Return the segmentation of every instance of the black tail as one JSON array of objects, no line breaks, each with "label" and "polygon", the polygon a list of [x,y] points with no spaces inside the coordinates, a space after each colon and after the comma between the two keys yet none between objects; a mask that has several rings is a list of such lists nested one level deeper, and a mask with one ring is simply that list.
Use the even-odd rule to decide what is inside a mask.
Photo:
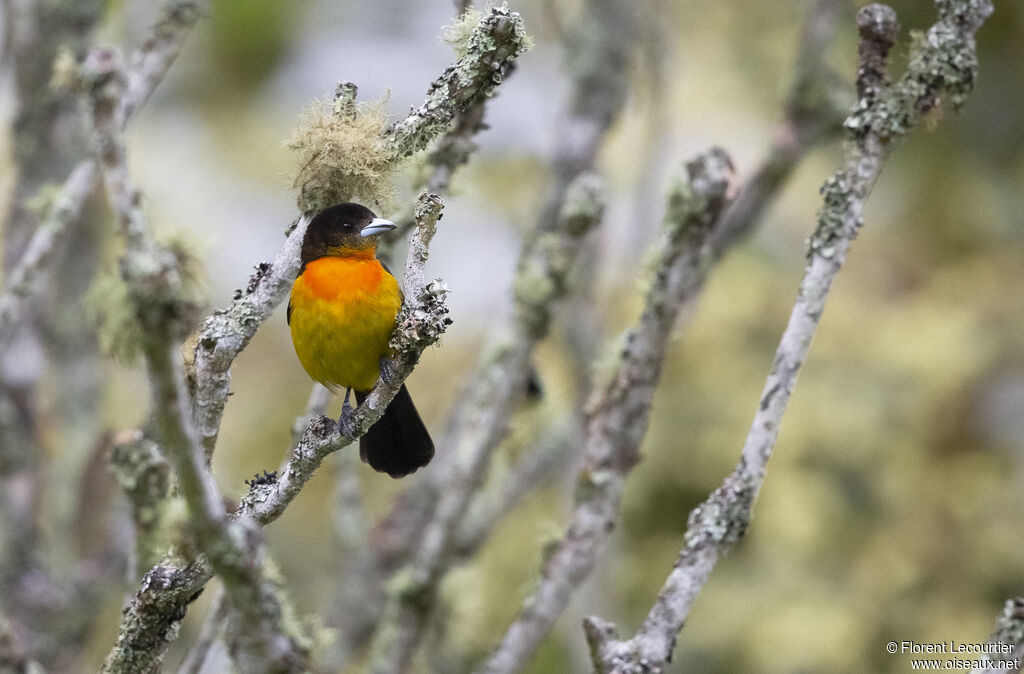
[{"label": "black tail", "polygon": [[[360,439],[360,458],[374,469],[388,474],[393,478],[400,478],[413,472],[429,463],[434,454],[433,442],[414,405],[404,383],[382,416]],[[356,401],[361,404],[367,395],[356,390]]]}]

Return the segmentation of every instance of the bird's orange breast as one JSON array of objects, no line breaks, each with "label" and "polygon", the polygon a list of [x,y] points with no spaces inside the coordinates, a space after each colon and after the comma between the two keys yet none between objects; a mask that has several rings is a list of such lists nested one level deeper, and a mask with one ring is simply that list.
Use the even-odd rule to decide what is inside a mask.
[{"label": "bird's orange breast", "polygon": [[388,340],[401,304],[401,295],[397,282],[375,257],[365,256],[329,257],[310,261],[292,286],[290,328],[297,356],[310,377],[333,389],[341,387],[365,390],[372,388],[379,374],[379,360],[388,354]]}]

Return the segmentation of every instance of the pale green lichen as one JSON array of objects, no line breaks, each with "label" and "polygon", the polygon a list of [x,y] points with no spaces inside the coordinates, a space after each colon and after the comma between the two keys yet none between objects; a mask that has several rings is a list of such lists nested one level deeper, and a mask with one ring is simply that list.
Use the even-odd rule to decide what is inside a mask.
[{"label": "pale green lichen", "polygon": [[722,204],[733,196],[735,176],[730,157],[722,148],[714,147],[708,151],[685,163],[674,176],[670,185],[664,222],[669,238],[674,241],[692,235],[703,236],[716,220],[713,216],[719,212]]},{"label": "pale green lichen", "polygon": [[567,188],[559,216],[560,227],[568,234],[575,237],[581,237],[600,222],[603,216],[605,205],[604,193],[605,189],[603,181],[596,173],[584,173],[577,177]]},{"label": "pale green lichen", "polygon": [[[181,230],[161,234],[159,244],[150,251],[134,253],[121,259],[119,270],[109,269],[98,274],[86,294],[85,303],[87,318],[96,330],[101,349],[107,355],[127,364],[134,362],[141,353],[145,337],[142,322],[162,330],[173,329],[175,338],[183,338],[198,320],[205,302],[206,283],[194,242]],[[147,275],[160,276],[160,283],[147,284]],[[134,279],[130,285],[126,278]]]},{"label": "pale green lichen", "polygon": [[[852,208],[851,204],[854,197],[852,184],[844,172],[840,172],[828,179],[820,189],[823,199],[823,205],[818,214],[818,225],[808,241],[808,257],[814,253],[830,259],[834,254],[837,243],[843,238],[851,238],[855,232],[847,232],[847,221]],[[860,225],[857,221],[855,228]]]},{"label": "pale green lichen", "polygon": [[128,287],[118,272],[112,269],[98,274],[86,294],[85,303],[87,317],[95,329],[100,347],[103,353],[125,364],[130,364],[136,361],[141,353],[143,335],[141,327],[135,317],[129,294]]},{"label": "pale green lichen", "polygon": [[73,50],[68,45],[62,45],[57,51],[54,57],[49,85],[52,92],[59,93],[66,93],[72,91],[79,81],[79,64]]},{"label": "pale green lichen", "polygon": [[174,482],[170,466],[161,454],[159,446],[138,431],[127,431],[120,434],[112,449],[111,462],[118,483],[128,496],[132,506],[132,517],[136,527],[136,569],[148,569],[158,562],[166,549],[170,540],[169,514],[174,490]]},{"label": "pale green lichen", "polygon": [[754,494],[754,489],[748,482],[731,477],[706,500],[689,514],[687,530],[684,537],[687,548],[695,549],[709,543],[716,545],[732,545],[743,536],[749,523]]}]

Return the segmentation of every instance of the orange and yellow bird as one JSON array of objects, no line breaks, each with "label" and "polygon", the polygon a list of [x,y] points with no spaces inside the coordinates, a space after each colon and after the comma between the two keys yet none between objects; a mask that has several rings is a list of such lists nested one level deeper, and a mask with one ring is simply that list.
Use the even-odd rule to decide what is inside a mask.
[{"label": "orange and yellow bird", "polygon": [[[343,430],[345,417],[350,412],[349,395],[354,390],[359,404],[376,382],[390,354],[388,344],[402,300],[402,293],[396,280],[376,256],[377,245],[381,234],[396,227],[392,222],[379,218],[368,208],[356,203],[343,203],[322,210],[309,223],[302,243],[300,272],[293,285],[286,316],[298,359],[310,377],[337,393],[343,387],[346,391],[339,427]],[[435,448],[404,384],[383,415],[360,439],[360,457],[373,468],[396,478],[409,474],[430,462]]]}]

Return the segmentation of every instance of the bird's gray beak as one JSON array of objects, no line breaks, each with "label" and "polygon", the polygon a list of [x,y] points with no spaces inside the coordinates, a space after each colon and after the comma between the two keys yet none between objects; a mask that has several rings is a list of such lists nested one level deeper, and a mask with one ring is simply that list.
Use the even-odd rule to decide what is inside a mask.
[{"label": "bird's gray beak", "polygon": [[395,229],[396,225],[392,222],[388,220],[380,218],[374,218],[370,223],[360,230],[361,237],[366,237],[380,234]]}]

